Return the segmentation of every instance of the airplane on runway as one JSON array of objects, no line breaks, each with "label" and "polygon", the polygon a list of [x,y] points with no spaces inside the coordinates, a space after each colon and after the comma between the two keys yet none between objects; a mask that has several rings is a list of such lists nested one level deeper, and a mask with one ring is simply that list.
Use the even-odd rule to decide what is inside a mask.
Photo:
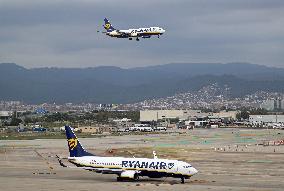
[{"label": "airplane on runway", "polygon": [[155,152],[153,152],[154,158],[135,158],[113,157],[105,157],[97,156],[86,151],[82,146],[70,126],[65,126],[66,135],[67,139],[70,156],[67,158],[69,162],[76,166],[68,166],[63,163],[61,158],[57,156],[59,162],[62,167],[77,168],[104,174],[114,174],[118,176],[117,181],[129,180],[133,180],[138,181],[140,176],[147,176],[150,178],[156,178],[169,177],[180,178],[182,184],[187,179],[199,172],[193,167],[189,163],[177,160],[161,159],[157,157]]},{"label": "airplane on runway", "polygon": [[107,35],[111,37],[122,38],[127,38],[130,40],[132,40],[132,38],[136,38],[136,41],[139,41],[139,37],[144,38],[149,38],[154,35],[158,36],[158,39],[164,32],[165,34],[165,30],[164,29],[160,27],[156,27],[142,28],[135,29],[119,30],[114,28],[111,24],[107,18],[104,19],[105,24],[102,26],[105,28],[106,32],[103,32]]}]

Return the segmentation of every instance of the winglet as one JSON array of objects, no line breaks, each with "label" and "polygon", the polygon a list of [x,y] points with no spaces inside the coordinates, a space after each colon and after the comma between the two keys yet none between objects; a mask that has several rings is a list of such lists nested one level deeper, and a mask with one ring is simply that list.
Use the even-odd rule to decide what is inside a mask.
[{"label": "winglet", "polygon": [[154,159],[158,159],[158,158],[155,151],[153,151],[153,157]]}]

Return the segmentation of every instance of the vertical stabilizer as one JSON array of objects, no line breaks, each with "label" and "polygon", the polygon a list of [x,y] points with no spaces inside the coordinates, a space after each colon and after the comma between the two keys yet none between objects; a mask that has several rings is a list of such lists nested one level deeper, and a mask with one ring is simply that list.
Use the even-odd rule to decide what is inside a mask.
[{"label": "vertical stabilizer", "polygon": [[108,31],[106,32],[110,32],[116,30],[111,24],[107,18],[104,19],[105,24],[102,26]]},{"label": "vertical stabilizer", "polygon": [[86,151],[84,149],[77,138],[70,126],[65,126],[66,135],[67,139],[68,145],[70,156],[71,157],[76,157],[89,156],[93,156],[93,154],[89,153]]}]

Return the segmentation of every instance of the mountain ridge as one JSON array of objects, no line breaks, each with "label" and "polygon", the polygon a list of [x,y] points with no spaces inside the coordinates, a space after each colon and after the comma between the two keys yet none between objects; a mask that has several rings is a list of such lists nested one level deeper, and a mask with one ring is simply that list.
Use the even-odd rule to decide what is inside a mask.
[{"label": "mountain ridge", "polygon": [[182,63],[125,69],[114,66],[106,66],[83,68],[37,68],[27,69],[17,64],[0,64],[0,100],[22,100],[28,103],[57,102],[60,103],[72,102],[76,103],[83,102],[116,103],[130,103],[149,99],[169,96],[178,93],[189,91],[195,91],[210,83],[217,83],[229,85],[232,91],[232,96],[242,96],[247,93],[251,93],[259,90],[284,92],[284,68],[278,68],[246,63],[231,63],[227,64],[215,63],[194,63],[190,64]]}]

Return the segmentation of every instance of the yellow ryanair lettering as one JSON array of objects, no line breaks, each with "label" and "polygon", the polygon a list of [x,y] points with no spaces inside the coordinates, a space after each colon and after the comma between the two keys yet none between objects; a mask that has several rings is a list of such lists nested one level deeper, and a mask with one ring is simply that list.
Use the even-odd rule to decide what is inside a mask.
[{"label": "yellow ryanair lettering", "polygon": [[68,144],[70,149],[72,150],[77,146],[77,142],[78,142],[76,138],[71,138],[73,139],[68,139]]}]

